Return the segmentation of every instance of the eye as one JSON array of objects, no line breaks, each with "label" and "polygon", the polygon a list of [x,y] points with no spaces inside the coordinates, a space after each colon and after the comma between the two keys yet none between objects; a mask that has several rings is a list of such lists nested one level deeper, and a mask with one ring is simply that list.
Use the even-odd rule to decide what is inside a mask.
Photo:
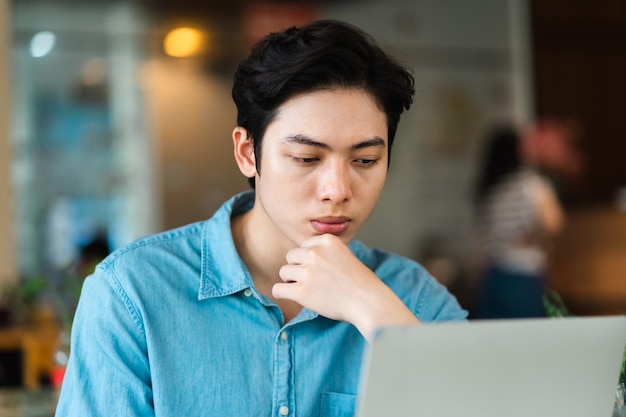
[{"label": "eye", "polygon": [[319,161],[319,158],[315,157],[300,157],[292,156],[292,160],[301,165],[311,165]]},{"label": "eye", "polygon": [[376,165],[378,163],[378,159],[374,159],[360,158],[361,159],[356,159],[354,162],[359,165],[364,167]]}]

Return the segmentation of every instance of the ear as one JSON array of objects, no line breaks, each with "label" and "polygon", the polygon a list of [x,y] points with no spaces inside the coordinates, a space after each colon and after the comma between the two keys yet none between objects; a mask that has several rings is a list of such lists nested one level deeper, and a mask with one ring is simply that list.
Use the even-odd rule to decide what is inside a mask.
[{"label": "ear", "polygon": [[238,126],[233,130],[232,135],[234,146],[234,155],[238,166],[243,175],[248,178],[252,178],[256,176],[256,161],[254,152],[254,148],[252,140],[248,138],[248,134],[246,129],[240,126]]}]

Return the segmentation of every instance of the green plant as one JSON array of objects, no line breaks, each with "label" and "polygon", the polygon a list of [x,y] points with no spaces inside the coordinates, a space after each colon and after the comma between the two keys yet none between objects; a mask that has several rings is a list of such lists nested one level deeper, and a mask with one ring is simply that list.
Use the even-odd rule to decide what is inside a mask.
[{"label": "green plant", "polygon": [[48,283],[45,277],[40,275],[35,275],[25,278],[23,278],[16,282],[9,282],[2,287],[0,298],[3,304],[7,307],[10,312],[10,322],[14,324],[23,324],[28,322],[29,318],[28,316],[30,311],[35,308],[40,299],[41,295],[47,290]]},{"label": "green plant", "polygon": [[548,317],[567,317],[572,315],[569,310],[566,306],[559,294],[555,291],[551,289],[547,289],[543,295],[543,304],[546,311]]},{"label": "green plant", "polygon": [[69,268],[49,276],[44,274],[21,277],[18,281],[7,284],[0,289],[0,305],[9,310],[9,323],[15,325],[31,325],[29,314],[38,307],[45,306],[53,308],[56,319],[65,329],[70,329],[73,319],[74,312],[78,301],[84,278],[75,273]]},{"label": "green plant", "polygon": [[[568,308],[567,308],[560,295],[555,291],[551,289],[547,289],[543,295],[543,304],[548,317],[567,317],[572,315]],[[626,383],[626,347],[625,349],[619,379],[618,381],[622,383]]]}]

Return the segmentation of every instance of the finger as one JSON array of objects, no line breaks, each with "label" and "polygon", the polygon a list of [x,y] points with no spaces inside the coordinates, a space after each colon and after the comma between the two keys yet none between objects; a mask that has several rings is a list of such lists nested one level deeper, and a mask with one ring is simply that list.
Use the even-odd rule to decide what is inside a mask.
[{"label": "finger", "polygon": [[294,282],[295,283],[279,283],[275,284],[272,288],[272,295],[277,299],[289,299],[297,302],[298,297],[297,296],[299,284]]},{"label": "finger", "polygon": [[331,241],[335,239],[339,239],[340,240],[337,236],[330,234],[326,234],[322,235],[317,235],[309,238],[303,241],[300,245],[301,248],[307,248],[315,246],[324,244],[324,242]]},{"label": "finger", "polygon": [[279,273],[279,277],[286,283],[291,283],[296,282],[299,274],[300,267],[295,265],[291,265],[287,264],[289,265],[284,265],[280,268]]},{"label": "finger", "polygon": [[296,265],[304,263],[304,261],[306,257],[306,249],[301,248],[297,247],[299,248],[294,248],[288,251],[286,255],[286,262],[289,264]]}]

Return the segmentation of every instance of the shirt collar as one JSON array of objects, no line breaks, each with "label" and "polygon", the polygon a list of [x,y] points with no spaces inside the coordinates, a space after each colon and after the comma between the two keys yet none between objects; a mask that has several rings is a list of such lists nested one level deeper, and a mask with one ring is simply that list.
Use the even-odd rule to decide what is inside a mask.
[{"label": "shirt collar", "polygon": [[247,191],[234,196],[223,204],[221,208],[203,225],[201,243],[201,272],[198,299],[202,300],[208,298],[226,296],[253,286],[252,280],[247,268],[239,256],[234,243],[231,230],[231,217],[249,210],[254,206],[254,191]]},{"label": "shirt collar", "polygon": [[[247,288],[254,288],[253,281],[247,268],[236,249],[232,235],[231,226],[231,217],[238,215],[250,210],[254,206],[255,192],[251,190],[236,195],[222,205],[220,209],[203,225],[201,243],[201,273],[198,300],[231,295]],[[296,318],[290,322],[290,325],[317,317],[317,313],[304,308]]]}]

